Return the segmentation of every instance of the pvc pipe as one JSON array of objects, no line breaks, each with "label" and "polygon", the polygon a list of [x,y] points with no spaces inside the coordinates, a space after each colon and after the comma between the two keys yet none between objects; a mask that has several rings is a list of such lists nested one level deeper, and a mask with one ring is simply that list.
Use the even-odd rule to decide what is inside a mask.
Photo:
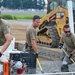
[{"label": "pvc pipe", "polygon": [[69,21],[69,25],[72,33],[74,33],[74,26],[73,15],[72,2],[72,0],[67,0],[67,2],[68,8],[67,6],[68,10]]}]

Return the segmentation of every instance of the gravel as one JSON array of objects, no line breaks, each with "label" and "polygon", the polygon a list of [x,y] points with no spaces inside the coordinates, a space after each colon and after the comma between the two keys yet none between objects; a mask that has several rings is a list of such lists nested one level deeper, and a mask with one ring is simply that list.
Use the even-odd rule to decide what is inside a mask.
[{"label": "gravel", "polygon": [[[40,63],[42,67],[44,72],[47,73],[53,73],[62,72],[60,70],[61,64],[62,66],[62,61],[58,60],[56,61],[41,61]],[[75,64],[71,64],[70,66],[69,64],[69,70],[70,72],[74,72],[75,70]],[[40,71],[37,72],[41,72],[39,68],[37,65],[37,69]]]}]

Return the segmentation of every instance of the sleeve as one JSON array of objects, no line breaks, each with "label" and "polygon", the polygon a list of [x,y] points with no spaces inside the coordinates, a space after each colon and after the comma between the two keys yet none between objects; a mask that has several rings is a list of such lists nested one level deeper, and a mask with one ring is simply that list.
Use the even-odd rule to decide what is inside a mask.
[{"label": "sleeve", "polygon": [[60,42],[64,43],[63,36],[64,38],[64,31],[61,35],[60,40]]},{"label": "sleeve", "polygon": [[72,41],[74,44],[75,46],[75,34],[74,34],[71,39],[72,39]]},{"label": "sleeve", "polygon": [[10,33],[9,28],[7,24],[3,24],[2,27],[2,28],[4,35]]},{"label": "sleeve", "polygon": [[34,33],[37,33],[33,30],[30,31],[30,36],[31,40],[36,39],[36,34]]}]

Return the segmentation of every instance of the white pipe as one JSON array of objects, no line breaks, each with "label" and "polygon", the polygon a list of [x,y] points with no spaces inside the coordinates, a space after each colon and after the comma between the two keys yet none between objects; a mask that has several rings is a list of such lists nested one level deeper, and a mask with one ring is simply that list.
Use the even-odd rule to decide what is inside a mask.
[{"label": "white pipe", "polygon": [[[75,72],[57,72],[55,73],[50,73],[38,74],[25,74],[28,75],[58,75],[56,74],[60,75],[58,74],[62,75],[60,74],[65,75],[74,75],[75,73]],[[24,75],[23,73],[22,75]]]},{"label": "white pipe", "polygon": [[68,10],[69,22],[70,28],[72,33],[74,33],[74,26],[73,17],[73,13],[72,4],[72,0],[67,0]]}]

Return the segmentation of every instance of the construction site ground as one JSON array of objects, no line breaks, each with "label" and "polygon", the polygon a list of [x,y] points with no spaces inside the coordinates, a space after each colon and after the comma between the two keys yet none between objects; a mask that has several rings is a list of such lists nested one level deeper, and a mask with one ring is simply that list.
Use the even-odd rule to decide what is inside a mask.
[{"label": "construction site ground", "polygon": [[[62,62],[60,59],[61,54],[61,50],[57,48],[50,48],[42,46],[38,46],[40,45],[36,46],[38,47],[39,53],[39,60],[43,69],[44,72],[47,73],[53,73],[60,72],[60,69]],[[26,30],[28,27],[29,26],[33,23],[32,22],[31,20],[7,20],[9,23],[10,30],[12,35],[14,36],[16,40],[15,41],[16,43],[20,43],[20,45],[24,45],[25,43],[25,38]],[[69,65],[69,68],[70,72],[74,72],[75,70],[75,64],[71,64],[73,65]],[[41,71],[39,67],[38,66],[37,64],[37,73],[40,73],[41,75]],[[72,75],[70,74],[64,74],[67,75]]]}]

